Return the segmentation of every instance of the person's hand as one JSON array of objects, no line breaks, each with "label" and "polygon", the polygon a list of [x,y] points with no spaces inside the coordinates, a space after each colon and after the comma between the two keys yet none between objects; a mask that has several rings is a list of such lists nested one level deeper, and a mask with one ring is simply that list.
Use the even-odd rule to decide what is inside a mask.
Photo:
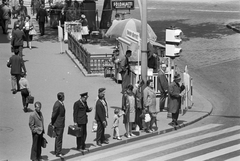
[{"label": "person's hand", "polygon": [[104,127],[108,126],[107,125],[106,121],[103,121],[103,122]]}]

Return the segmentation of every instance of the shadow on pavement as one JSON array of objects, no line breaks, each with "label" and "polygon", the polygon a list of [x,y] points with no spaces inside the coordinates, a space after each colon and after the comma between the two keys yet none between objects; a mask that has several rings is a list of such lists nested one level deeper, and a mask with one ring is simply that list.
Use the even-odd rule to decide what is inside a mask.
[{"label": "shadow on pavement", "polygon": [[[9,43],[10,41],[8,35],[2,34],[2,29],[0,32],[0,43]],[[0,28],[1,28],[1,27],[0,26]]]},{"label": "shadow on pavement", "polygon": [[56,29],[54,29],[50,27],[45,27],[45,35],[41,36],[42,35],[37,35],[34,39],[35,41],[39,41],[40,42],[45,41],[58,42],[58,30]]}]

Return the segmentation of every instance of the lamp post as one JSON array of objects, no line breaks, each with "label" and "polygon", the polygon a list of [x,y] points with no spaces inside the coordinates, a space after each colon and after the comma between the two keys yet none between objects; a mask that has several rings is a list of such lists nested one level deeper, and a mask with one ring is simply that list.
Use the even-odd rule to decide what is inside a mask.
[{"label": "lamp post", "polygon": [[142,89],[144,89],[146,87],[147,75],[147,61],[148,63],[147,58],[147,0],[142,0],[142,17],[141,30],[142,34],[141,55],[141,75],[143,82],[144,80],[144,85]]}]

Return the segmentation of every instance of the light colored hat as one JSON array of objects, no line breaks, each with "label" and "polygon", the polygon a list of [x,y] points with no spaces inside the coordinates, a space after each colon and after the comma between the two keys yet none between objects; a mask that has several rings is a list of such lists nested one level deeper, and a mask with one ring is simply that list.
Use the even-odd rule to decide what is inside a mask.
[{"label": "light colored hat", "polygon": [[81,16],[82,18],[86,18],[86,17],[83,13]]}]

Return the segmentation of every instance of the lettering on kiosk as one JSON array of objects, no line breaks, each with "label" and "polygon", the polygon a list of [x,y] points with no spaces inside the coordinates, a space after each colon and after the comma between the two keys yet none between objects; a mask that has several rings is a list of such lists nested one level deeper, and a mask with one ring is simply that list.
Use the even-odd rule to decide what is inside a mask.
[{"label": "lettering on kiosk", "polygon": [[134,1],[112,1],[112,8],[115,9],[134,9]]}]

